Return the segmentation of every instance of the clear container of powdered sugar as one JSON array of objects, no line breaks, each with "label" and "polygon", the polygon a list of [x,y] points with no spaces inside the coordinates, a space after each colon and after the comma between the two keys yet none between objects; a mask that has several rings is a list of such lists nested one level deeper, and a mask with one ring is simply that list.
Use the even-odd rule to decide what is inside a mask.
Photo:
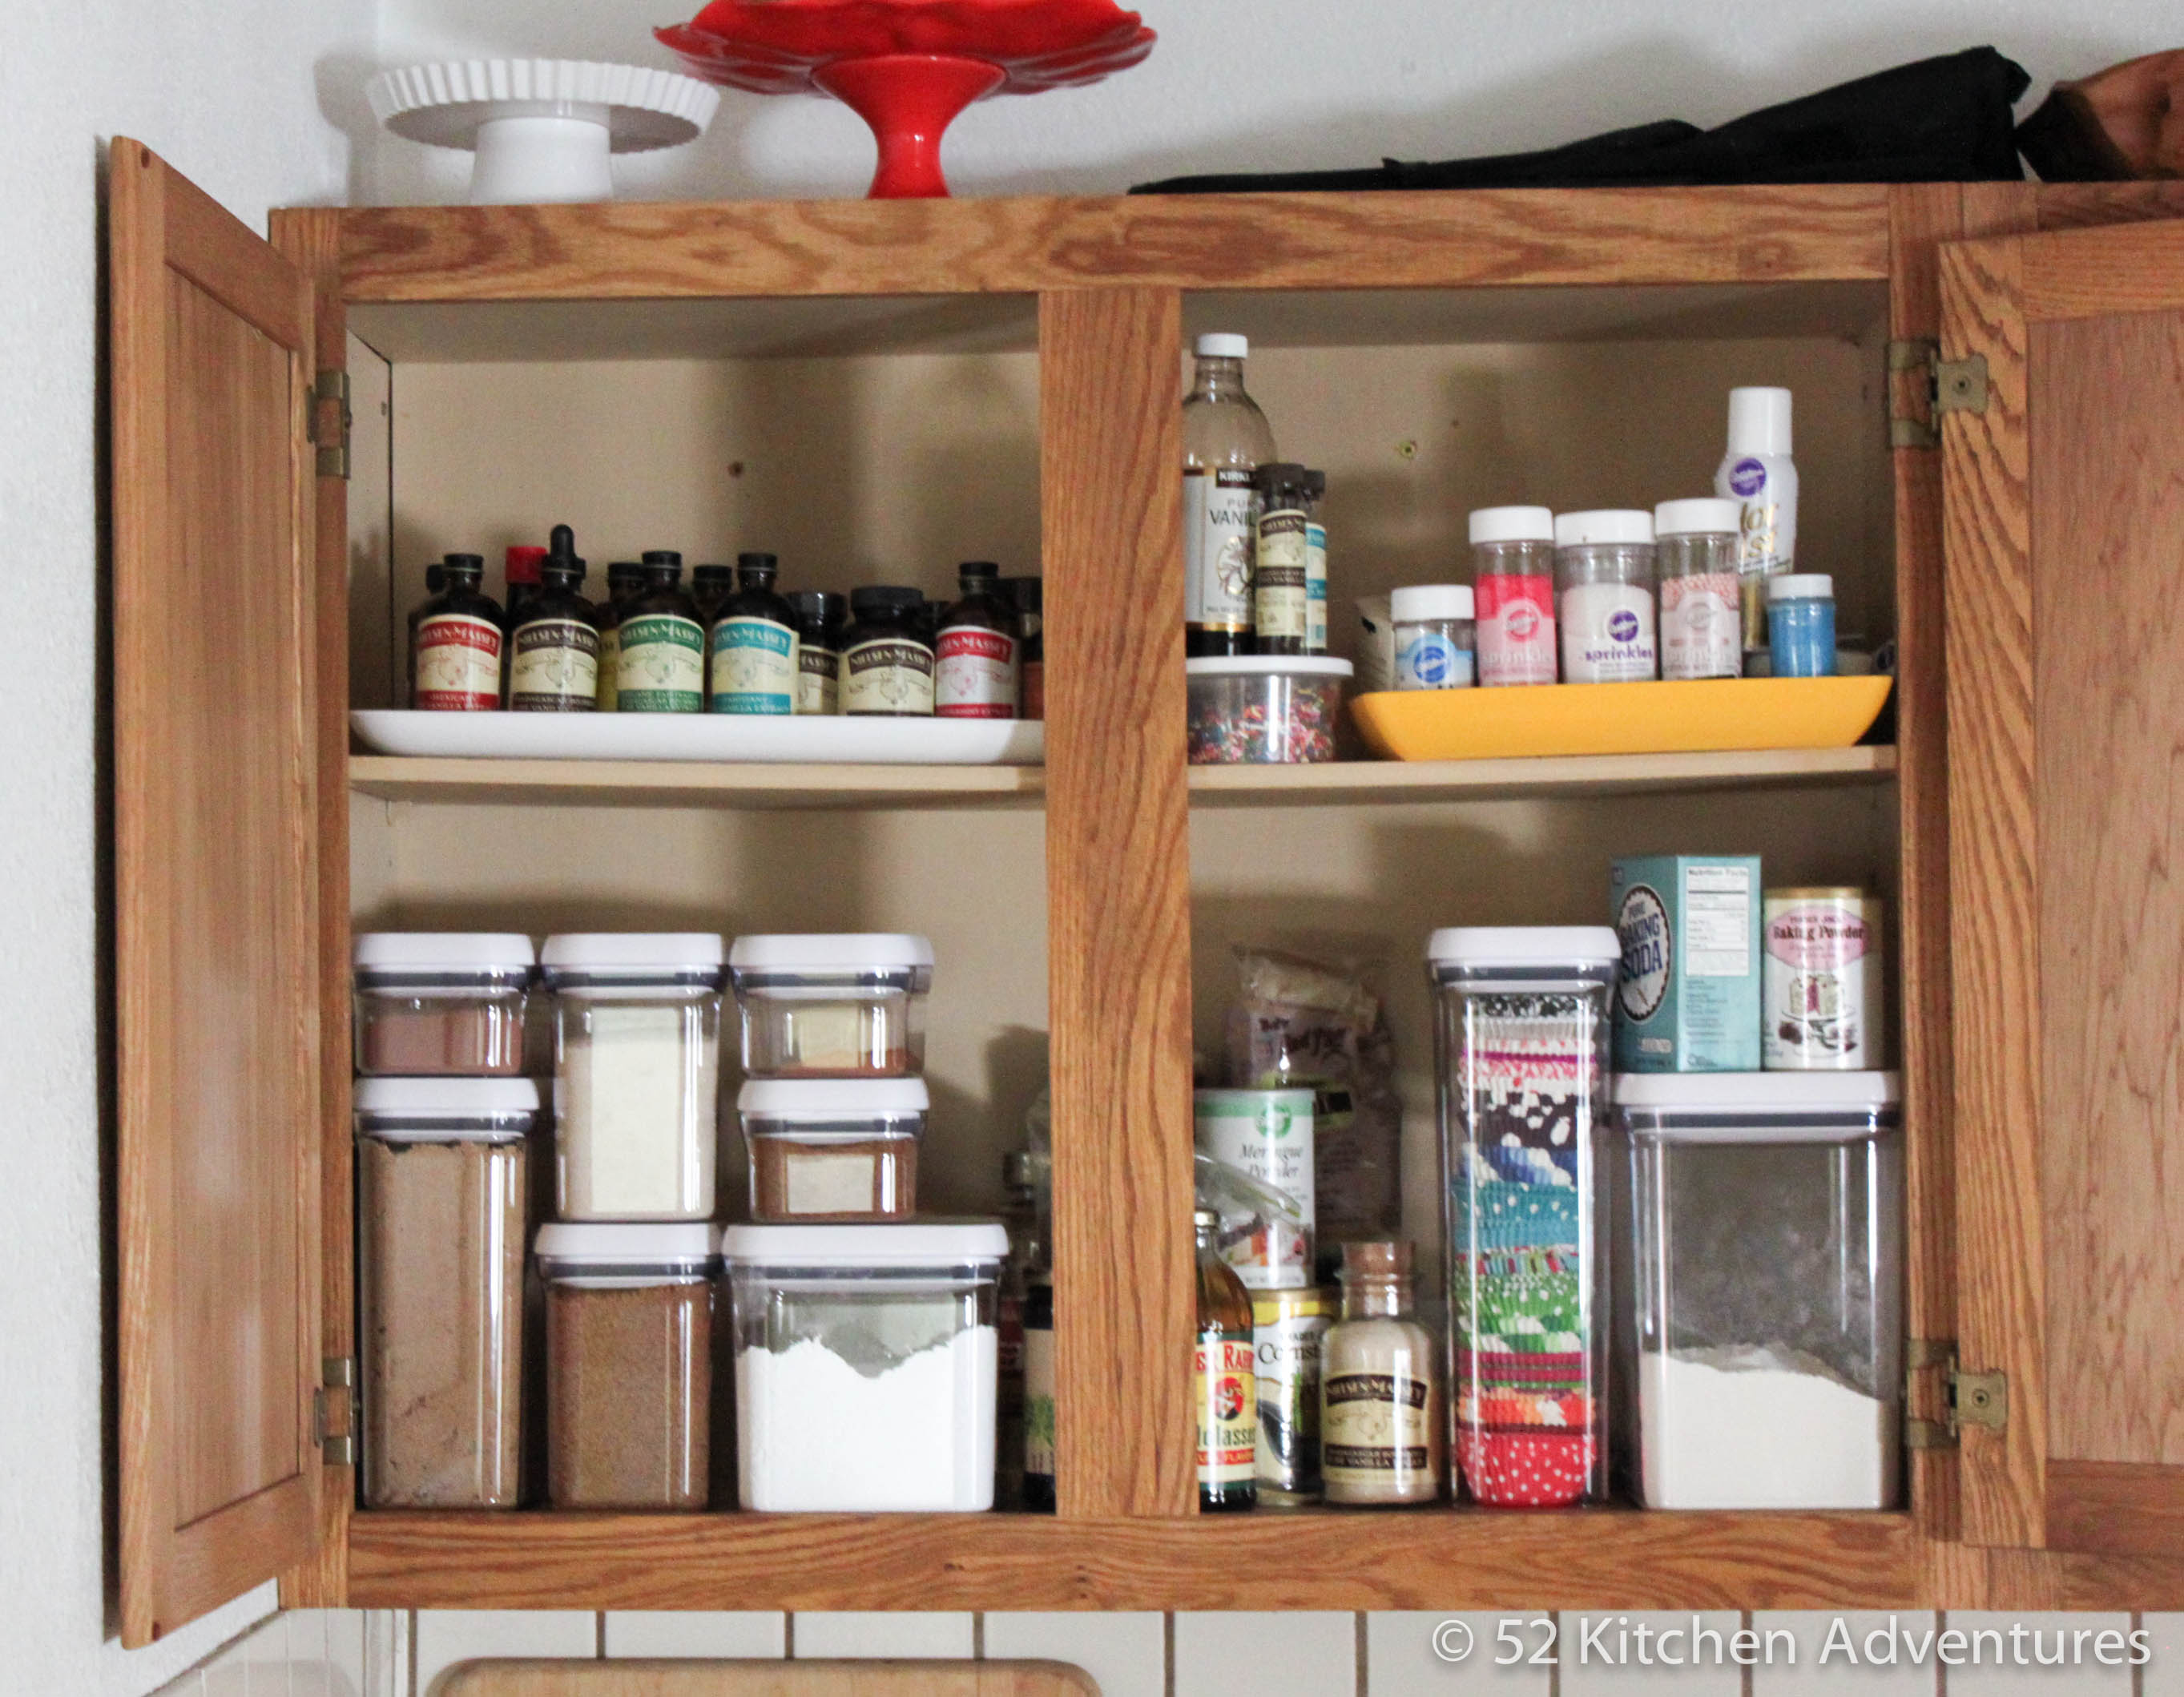
[{"label": "clear container of powdered sugar", "polygon": [[736,1403],[741,1506],[760,1511],[930,1511],[989,1510],[993,1506],[998,1365],[995,1288],[1008,1238],[1000,1222],[922,1221],[896,1224],[733,1225],[722,1235],[733,1306]]},{"label": "clear container of powdered sugar", "polygon": [[1644,1506],[1672,1509],[1886,1509],[1898,1499],[1903,1350],[1902,1132],[1894,1073],[1618,1075],[1613,1090],[1629,1147],[1626,1265],[1616,1377],[1624,1387],[1620,1466]]}]

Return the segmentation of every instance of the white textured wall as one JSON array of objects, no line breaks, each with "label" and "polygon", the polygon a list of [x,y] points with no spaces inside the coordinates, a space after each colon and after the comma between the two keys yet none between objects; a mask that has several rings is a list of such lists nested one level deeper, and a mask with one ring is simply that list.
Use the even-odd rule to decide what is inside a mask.
[{"label": "white textured wall", "polygon": [[[2046,0],[1143,0],[1139,8],[1162,38],[1146,64],[1091,89],[994,101],[969,110],[951,130],[944,163],[957,193],[1103,192],[1181,171],[1321,168],[1527,148],[1665,115],[1708,125],[1844,78],[1924,55],[1991,42],[2025,64],[2041,92],[2048,82],[2156,47],[2184,44],[2184,25],[2161,0],[2092,0],[2066,8]],[[845,108],[815,98],[765,98],[729,92],[711,134],[681,156],[628,166],[625,188],[651,198],[861,193],[872,169],[869,136]],[[668,63],[649,28],[695,14],[702,0],[601,0],[547,8],[532,0],[382,0],[381,49],[389,64],[438,56],[543,53]],[[359,199],[460,198],[468,160],[394,142],[360,157]]]},{"label": "white textured wall", "polygon": [[118,131],[144,139],[259,229],[269,204],[339,198],[345,180],[348,139],[320,116],[315,78],[322,58],[370,38],[371,0],[12,0],[0,16],[0,578],[15,615],[0,692],[0,864],[9,933],[0,955],[0,1690],[47,1697],[132,1696],[158,1685],[240,1623],[251,1605],[172,1645],[132,1655],[109,1644],[103,1582],[100,1162],[98,657],[103,606],[98,582],[98,182],[104,139]]}]

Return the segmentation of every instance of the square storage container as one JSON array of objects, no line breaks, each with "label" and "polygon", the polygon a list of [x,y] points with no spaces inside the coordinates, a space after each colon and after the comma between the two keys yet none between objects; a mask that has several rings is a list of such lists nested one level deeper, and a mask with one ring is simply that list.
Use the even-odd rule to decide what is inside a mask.
[{"label": "square storage container", "polygon": [[555,998],[556,1213],[567,1220],[706,1220],[714,1214],[719,1109],[719,1025],[724,974],[724,939],[710,934],[577,934],[549,937],[542,954],[543,975]]},{"label": "square storage container", "polygon": [[1673,1509],[1886,1509],[1897,1501],[1903,1366],[1902,1137],[1896,1075],[1869,1073],[1629,1076],[1616,1080],[1619,1119],[1630,1142],[1630,1293],[1620,1348],[1635,1382],[1626,1398],[1625,1459],[1637,1499],[1646,1507]]},{"label": "square storage container", "polygon": [[728,954],[729,969],[739,1009],[742,1067],[752,1078],[909,1077],[922,1071],[924,1052],[924,1002],[931,986],[934,954],[924,937],[894,934],[777,934],[739,936]]},{"label": "square storage container", "polygon": [[749,1212],[756,1222],[866,1221],[908,1217],[915,1212],[918,1154],[930,1102],[923,1080],[913,1079],[750,1080],[741,1088],[738,1106],[749,1153]]},{"label": "square storage container", "polygon": [[1606,927],[1449,929],[1435,932],[1428,946],[1428,976],[1436,995],[1436,1069],[1447,1186],[1452,1449],[1470,1499],[1490,1506],[1551,1507],[1596,1500],[1606,1492],[1608,1270],[1601,1218],[1611,1008],[1620,953],[1616,932]]},{"label": "square storage container", "polygon": [[717,1270],[716,1228],[700,1223],[554,1223],[540,1227],[534,1248],[545,1289],[548,1494],[554,1508],[696,1510],[707,1508],[710,1493],[713,1331]]},{"label": "square storage container", "polygon": [[1188,759],[1192,764],[1312,763],[1335,761],[1346,687],[1354,671],[1350,661],[1323,656],[1190,658],[1186,662]]},{"label": "square storage container", "polygon": [[362,1495],[365,1507],[510,1508],[519,1500],[523,1380],[523,1250],[526,1226],[526,1140],[540,1106],[537,1085],[525,1079],[362,1079],[354,1091],[357,1161]]},{"label": "square storage container", "polygon": [[742,1506],[755,1510],[987,1510],[994,1502],[998,1362],[996,1287],[1008,1240],[1000,1223],[923,1222],[861,1225],[731,1225],[723,1235],[733,1307],[737,1421]]},{"label": "square storage container", "polygon": [[364,1076],[517,1075],[522,1071],[527,993],[536,957],[532,939],[521,934],[361,933],[354,941],[355,1068]]}]

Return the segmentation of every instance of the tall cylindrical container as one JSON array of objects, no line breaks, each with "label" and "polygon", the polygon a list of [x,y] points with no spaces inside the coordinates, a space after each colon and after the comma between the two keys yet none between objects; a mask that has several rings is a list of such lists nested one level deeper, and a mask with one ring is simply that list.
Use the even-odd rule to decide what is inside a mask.
[{"label": "tall cylindrical container", "polygon": [[1568,684],[1599,684],[1651,680],[1658,674],[1658,650],[1655,592],[1655,539],[1652,514],[1639,511],[1606,510],[1561,514],[1555,520],[1557,606],[1563,680]]},{"label": "tall cylindrical container", "polygon": [[1795,571],[1798,528],[1798,477],[1792,456],[1792,391],[1780,387],[1734,388],[1730,394],[1727,448],[1716,477],[1716,495],[1740,503],[1739,567],[1743,646],[1748,655],[1768,648],[1766,580]]},{"label": "tall cylindrical container", "polygon": [[1479,509],[1468,514],[1468,527],[1473,556],[1478,680],[1484,686],[1555,684],[1558,673],[1554,566],[1554,516],[1549,509],[1535,505]]},{"label": "tall cylindrical container", "polygon": [[1741,511],[1736,501],[1711,499],[1663,501],[1655,510],[1659,597],[1661,675],[1664,679],[1684,680],[1740,677],[1743,668],[1739,567]]},{"label": "tall cylindrical container", "polygon": [[1450,929],[1435,932],[1428,946],[1428,974],[1437,997],[1436,1068],[1445,1165],[1450,1296],[1451,1446],[1471,1499],[1488,1506],[1563,1506],[1600,1499],[1605,1489],[1608,1289],[1602,1212],[1610,1013],[1620,951],[1615,932],[1607,927]]}]

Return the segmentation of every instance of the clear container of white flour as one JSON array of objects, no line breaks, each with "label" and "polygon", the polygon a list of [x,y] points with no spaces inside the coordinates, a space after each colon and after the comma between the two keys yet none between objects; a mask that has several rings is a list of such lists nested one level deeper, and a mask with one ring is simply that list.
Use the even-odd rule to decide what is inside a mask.
[{"label": "clear container of white flour", "polygon": [[758,1511],[978,1511],[993,1507],[998,1373],[996,1286],[1008,1239],[1000,1222],[922,1221],[897,1224],[733,1225],[722,1236],[733,1309],[740,1505]]},{"label": "clear container of white flour", "polygon": [[1613,1088],[1629,1147],[1629,1187],[1616,1373],[1624,1389],[1621,1471],[1642,1506],[1667,1509],[1886,1509],[1898,1501],[1903,1360],[1903,1158],[1897,1076],[1892,1073],[1620,1075]]}]

